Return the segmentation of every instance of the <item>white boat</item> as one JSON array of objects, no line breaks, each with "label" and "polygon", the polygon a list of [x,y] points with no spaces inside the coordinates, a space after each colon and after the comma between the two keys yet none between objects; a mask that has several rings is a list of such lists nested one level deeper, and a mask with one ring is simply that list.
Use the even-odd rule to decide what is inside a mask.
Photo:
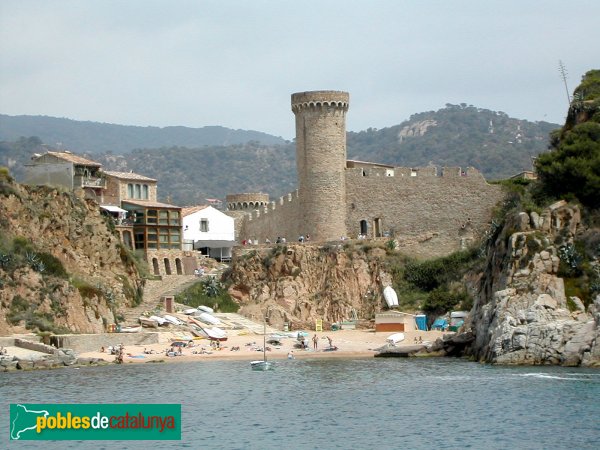
[{"label": "white boat", "polygon": [[384,290],[383,292],[384,298],[389,309],[390,308],[399,306],[398,299],[397,295],[395,291],[391,286],[387,286]]},{"label": "white boat", "polygon": [[226,341],[227,339],[227,333],[223,330],[217,327],[214,327],[209,329],[205,329],[205,331],[209,336],[212,340]]},{"label": "white boat", "polygon": [[175,325],[182,325],[183,323],[182,321],[175,317],[170,315],[164,315],[163,318],[168,322]]},{"label": "white boat", "polygon": [[167,325],[169,322],[165,319],[161,317],[157,316],[151,316],[148,318],[157,322],[159,326]]},{"label": "white boat", "polygon": [[142,326],[141,325],[139,326],[121,326],[118,331],[121,333],[136,333],[141,331],[142,330]]},{"label": "white boat", "polygon": [[203,312],[196,316],[199,319],[203,322],[204,322],[211,325],[217,325],[221,324],[221,321],[217,318],[209,314],[210,313]]},{"label": "white boat", "polygon": [[187,315],[192,315],[196,313],[197,313],[198,310],[195,308],[191,308],[183,310],[183,313]]},{"label": "white boat", "polygon": [[390,345],[395,345],[405,339],[405,337],[404,333],[396,333],[391,335],[386,339],[387,343],[392,344]]},{"label": "white boat", "polygon": [[208,338],[212,340],[225,341],[227,340],[227,333],[223,330],[217,327],[207,328],[204,324],[192,317],[189,317],[188,319],[192,326],[197,327],[199,334]]},{"label": "white boat", "polygon": [[265,371],[274,369],[274,363],[267,361],[266,350],[266,320],[264,321],[263,342],[263,360],[256,360],[250,362],[252,370],[259,371]]},{"label": "white boat", "polygon": [[211,314],[215,313],[213,309],[209,307],[204,305],[201,305],[197,307],[197,310]]},{"label": "white boat", "polygon": [[159,324],[157,321],[148,317],[139,317],[140,324],[144,327],[151,328],[158,328]]}]

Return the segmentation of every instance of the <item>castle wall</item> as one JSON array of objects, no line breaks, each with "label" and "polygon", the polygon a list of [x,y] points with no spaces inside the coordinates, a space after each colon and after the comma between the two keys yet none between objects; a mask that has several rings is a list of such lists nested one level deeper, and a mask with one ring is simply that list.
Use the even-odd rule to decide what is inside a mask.
[{"label": "castle wall", "polygon": [[251,239],[253,241],[257,240],[260,243],[264,243],[267,238],[274,243],[277,237],[285,237],[288,242],[296,240],[301,235],[307,235],[306,228],[307,224],[301,213],[299,205],[298,190],[284,196],[266,206],[247,215],[241,224],[239,237],[240,241]]},{"label": "castle wall", "polygon": [[489,185],[476,169],[445,168],[439,175],[434,167],[421,168],[367,169],[346,169],[347,213],[347,228],[350,237],[356,238],[361,232],[361,220],[366,225],[366,237],[391,236],[409,246],[420,247],[424,256],[445,254],[467,246],[471,241],[479,237],[489,226],[493,208],[503,197],[500,185]]}]

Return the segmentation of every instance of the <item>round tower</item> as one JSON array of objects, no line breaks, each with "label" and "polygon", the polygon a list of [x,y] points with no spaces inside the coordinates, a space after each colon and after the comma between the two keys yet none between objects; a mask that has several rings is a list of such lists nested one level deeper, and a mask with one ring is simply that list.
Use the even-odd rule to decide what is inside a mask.
[{"label": "round tower", "polygon": [[296,153],[299,197],[302,222],[299,227],[302,234],[309,234],[313,240],[331,240],[346,236],[346,193],[345,188],[346,142],[345,118],[349,105],[349,93],[339,91],[312,91],[292,94],[291,102],[296,121]]}]

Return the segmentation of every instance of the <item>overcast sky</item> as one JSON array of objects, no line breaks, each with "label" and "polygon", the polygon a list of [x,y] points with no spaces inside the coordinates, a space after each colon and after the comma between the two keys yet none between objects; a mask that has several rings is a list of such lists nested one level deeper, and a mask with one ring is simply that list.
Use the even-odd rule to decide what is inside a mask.
[{"label": "overcast sky", "polygon": [[314,90],[341,90],[350,92],[350,108],[347,118],[347,130],[356,131],[397,125],[415,113],[443,108],[446,103],[466,103],[482,108],[503,111],[515,118],[562,123],[568,106],[566,90],[558,69],[560,59],[566,67],[568,88],[571,93],[587,70],[600,68],[600,0],[501,0],[442,0],[438,1],[416,0],[315,0],[292,1],[224,0],[204,1],[144,0],[0,0],[0,113],[15,115],[44,115],[127,125],[200,127],[211,125],[261,131],[291,139],[295,133],[289,97],[294,92]]}]

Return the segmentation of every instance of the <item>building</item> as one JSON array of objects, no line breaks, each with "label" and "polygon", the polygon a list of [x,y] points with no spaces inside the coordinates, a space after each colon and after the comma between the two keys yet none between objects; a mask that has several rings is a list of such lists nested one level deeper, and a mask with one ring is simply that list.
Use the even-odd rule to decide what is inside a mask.
[{"label": "building", "polygon": [[177,206],[163,203],[157,201],[157,180],[131,172],[102,171],[102,164],[66,152],[48,152],[43,155],[33,155],[32,164],[27,166],[27,184],[61,186],[70,190],[83,189],[86,197],[95,200],[104,211],[114,219],[115,227],[124,245],[134,250],[142,252],[151,266],[155,275],[192,274],[197,267],[197,259],[192,255],[183,253],[182,219],[181,208]]},{"label": "building", "polygon": [[208,205],[189,207],[182,209],[182,221],[183,229],[184,249],[189,250],[198,250],[203,254],[221,261],[229,261],[231,258],[232,248],[236,243],[234,237],[234,219],[215,208]]},{"label": "building", "polygon": [[69,151],[55,152],[50,151],[43,154],[35,154],[31,159],[32,163],[25,165],[25,183],[32,185],[60,186],[72,191],[76,189],[83,189],[86,198],[92,198],[101,204],[103,200],[103,194],[106,187],[106,181],[101,170],[101,164],[74,154]]},{"label": "building", "polygon": [[[259,205],[246,213],[239,226],[239,240],[249,239],[263,242],[281,236],[294,240],[299,236],[311,235],[311,241],[324,242],[361,236],[373,239],[395,239],[399,247],[416,255],[429,257],[447,254],[466,247],[484,234],[490,226],[493,207],[505,197],[500,186],[488,184],[480,172],[473,168],[447,167],[398,167],[360,161],[347,160],[345,119],[349,106],[349,93],[337,91],[316,91],[291,94],[291,105],[296,121],[296,157],[298,189],[264,206]],[[227,202],[229,211],[236,212],[244,202],[230,201],[229,195]]]},{"label": "building", "polygon": [[157,180],[131,172],[104,171],[106,182],[106,188],[104,194],[103,204],[110,205],[120,205],[122,201],[127,200],[157,201]]}]

